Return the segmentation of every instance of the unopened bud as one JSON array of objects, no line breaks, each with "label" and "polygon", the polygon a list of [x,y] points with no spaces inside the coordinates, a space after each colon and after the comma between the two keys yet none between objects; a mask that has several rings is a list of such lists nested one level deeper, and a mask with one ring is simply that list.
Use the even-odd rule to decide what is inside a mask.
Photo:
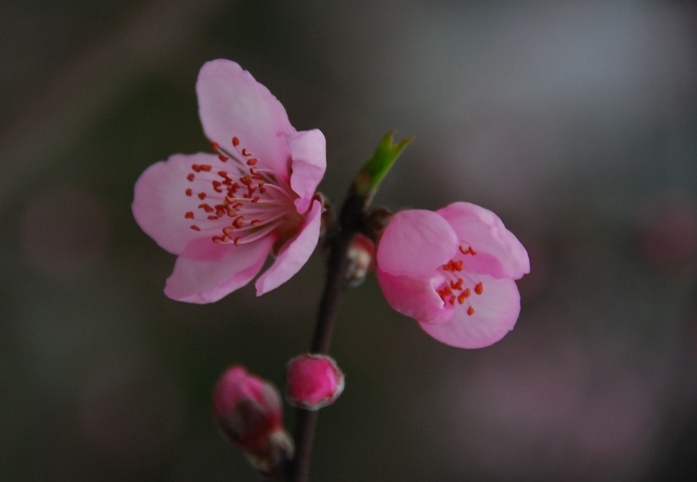
[{"label": "unopened bud", "polygon": [[357,234],[353,239],[347,253],[348,263],[346,274],[346,279],[349,287],[354,287],[360,285],[364,280],[369,271],[374,267],[375,251],[375,245],[372,240],[361,234]]},{"label": "unopened bud", "polygon": [[263,475],[271,476],[279,472],[287,461],[292,459],[294,451],[293,443],[283,427],[280,396],[277,390],[272,384],[253,375],[248,374],[244,367],[237,365],[229,368],[221,377],[217,383],[213,393],[213,414],[225,438],[234,445],[242,449],[253,467]]},{"label": "unopened bud", "polygon": [[377,242],[378,242],[382,234],[394,215],[394,212],[384,207],[377,206],[379,207],[373,207],[368,210],[366,214],[365,227],[371,238]]},{"label": "unopened bud", "polygon": [[308,410],[315,410],[331,404],[338,398],[344,388],[344,376],[334,360],[328,356],[317,354],[306,354],[292,359],[288,362],[286,399],[291,405]]}]

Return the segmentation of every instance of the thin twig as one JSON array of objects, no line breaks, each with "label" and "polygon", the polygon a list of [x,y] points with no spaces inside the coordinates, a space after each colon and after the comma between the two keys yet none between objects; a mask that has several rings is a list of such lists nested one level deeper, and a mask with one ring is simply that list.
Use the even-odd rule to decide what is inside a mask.
[{"label": "thin twig", "polygon": [[[327,243],[329,250],[328,268],[324,291],[320,303],[317,323],[311,346],[310,352],[328,354],[341,297],[347,285],[346,279],[348,262],[347,253],[354,236],[364,229],[366,198],[356,194],[352,188],[343,203],[336,229],[327,234]],[[311,457],[311,452],[318,412],[301,409],[297,409],[296,416],[296,453],[295,460],[291,467],[290,482],[307,482],[309,478],[309,472]]]}]

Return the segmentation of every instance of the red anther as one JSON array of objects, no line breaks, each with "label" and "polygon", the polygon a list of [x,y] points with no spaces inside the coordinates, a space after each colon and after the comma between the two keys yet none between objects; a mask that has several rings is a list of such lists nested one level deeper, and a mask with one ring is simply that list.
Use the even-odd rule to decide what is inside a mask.
[{"label": "red anther", "polygon": [[250,186],[252,182],[252,181],[251,177],[247,176],[243,176],[245,177],[240,178],[240,182],[245,185],[248,186]]},{"label": "red anther", "polygon": [[453,263],[453,269],[456,271],[462,271],[462,270],[464,266],[464,262],[461,260],[459,260]]},{"label": "red anther", "polygon": [[253,166],[257,164],[258,160],[256,158],[252,158],[246,161],[248,166]]},{"label": "red anther", "polygon": [[253,167],[251,169],[250,167],[250,172],[253,176],[257,176],[259,172],[257,168]]},{"label": "red anther", "polygon": [[188,219],[193,219],[194,217],[194,213],[191,211],[185,213],[185,218]]},{"label": "red anther", "polygon": [[240,185],[236,183],[233,183],[228,187],[234,191],[238,190],[240,187]]},{"label": "red anther", "polygon": [[227,216],[232,218],[237,216],[237,212],[234,210],[232,206],[228,206],[226,212]]},{"label": "red anther", "polygon": [[192,167],[193,170],[198,173],[199,172],[201,171],[201,166],[197,164],[193,164]]},{"label": "red anther", "polygon": [[219,219],[219,217],[214,215],[210,215],[209,214],[208,219],[214,221]]},{"label": "red anther", "polygon": [[217,216],[220,217],[224,216],[227,212],[227,210],[225,206],[223,205],[216,205],[215,207],[215,211]]},{"label": "red anther", "polygon": [[454,290],[462,290],[463,283],[463,279],[459,278],[457,282],[451,281],[450,282],[450,287]]},{"label": "red anther", "polygon": [[216,142],[212,142],[212,149],[214,152],[218,152],[219,144]]},{"label": "red anther", "polygon": [[212,240],[214,241],[212,242],[219,243],[217,244],[224,243],[226,240],[225,241],[224,237],[217,236],[213,236]]},{"label": "red anther", "polygon": [[223,241],[226,243],[228,243],[232,241],[232,238],[226,234],[226,235],[223,236]]},{"label": "red anther", "polygon": [[193,181],[195,177],[193,173],[191,173],[187,175],[187,180],[191,182],[192,181]]},{"label": "red anther", "polygon": [[193,192],[191,188],[187,188],[189,189],[186,189],[185,194],[190,197],[193,195]]},{"label": "red anther", "polygon": [[453,294],[452,289],[448,286],[446,285],[442,290],[445,296],[448,296]]},{"label": "red anther", "polygon": [[475,312],[474,308],[471,306],[469,306],[467,310],[467,315],[472,316]]},{"label": "red anther", "polygon": [[212,182],[213,188],[213,190],[218,193],[222,193],[224,191],[221,189],[222,183],[219,181],[214,181]]},{"label": "red anther", "polygon": [[228,177],[228,173],[226,171],[220,170],[222,171],[218,171],[218,175],[222,177],[227,179]]},{"label": "red anther", "polygon": [[206,203],[203,203],[199,205],[198,208],[203,209],[206,213],[210,213],[214,211],[214,210],[210,205]]},{"label": "red anther", "polygon": [[240,142],[238,138],[235,136],[236,137],[232,137],[232,144],[235,148],[236,147],[238,146]]},{"label": "red anther", "polygon": [[252,198],[251,202],[253,203],[257,203],[260,199],[260,197],[256,196]]},{"label": "red anther", "polygon": [[464,292],[457,297],[458,304],[462,305],[467,297],[466,297]]},{"label": "red anther", "polygon": [[221,154],[219,154],[218,157],[220,161],[225,162],[229,159],[229,158]]},{"label": "red anther", "polygon": [[198,195],[198,197],[200,200],[204,200],[206,198],[206,194],[205,192],[201,192]]},{"label": "red anther", "polygon": [[197,231],[201,231],[201,230],[198,226],[194,225],[190,226],[191,229]]},{"label": "red anther", "polygon": [[232,208],[237,211],[242,210],[243,204],[239,202],[234,204],[233,203]]},{"label": "red anther", "polygon": [[245,148],[243,148],[241,152],[242,155],[246,157],[251,155],[251,153]]},{"label": "red anther", "polygon": [[456,301],[456,298],[453,294],[451,297],[450,295],[449,303],[452,305],[454,305]]},{"label": "red anther", "polygon": [[474,290],[477,295],[481,295],[483,292],[483,284],[480,282],[475,285]]},{"label": "red anther", "polygon": [[204,165],[200,165],[200,167],[201,171],[206,172],[210,172],[212,168],[212,166],[211,165],[203,164]]},{"label": "red anther", "polygon": [[243,227],[244,220],[244,216],[238,216],[232,223],[232,225],[233,227],[238,229]]},{"label": "red anther", "polygon": [[257,219],[255,219],[250,222],[251,226],[255,227],[261,224],[261,220]]},{"label": "red anther", "polygon": [[471,292],[469,288],[466,288],[461,294],[461,296],[464,296],[464,298],[469,298],[471,294]]},{"label": "red anther", "polygon": [[223,228],[223,232],[227,235],[227,234],[231,234],[233,231],[234,230],[232,226],[225,226],[227,227]]},{"label": "red anther", "polygon": [[235,246],[238,246],[240,243],[242,239],[242,238],[238,236],[238,237],[235,238],[233,242],[234,242]]},{"label": "red anther", "polygon": [[469,249],[462,248],[464,247],[460,245],[459,247],[459,251],[463,254],[465,255],[469,254]]},{"label": "red anther", "polygon": [[475,255],[478,253],[470,246],[468,250],[471,255]]}]

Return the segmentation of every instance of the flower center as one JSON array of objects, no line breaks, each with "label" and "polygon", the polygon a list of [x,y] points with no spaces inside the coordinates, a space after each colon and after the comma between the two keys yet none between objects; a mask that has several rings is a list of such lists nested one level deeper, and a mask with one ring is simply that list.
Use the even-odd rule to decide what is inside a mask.
[{"label": "flower center", "polygon": [[236,137],[232,137],[232,150],[226,150],[214,142],[212,146],[214,152],[218,153],[218,161],[215,166],[210,164],[193,164],[186,178],[192,185],[183,193],[192,199],[192,203],[201,202],[193,209],[184,213],[185,219],[195,221],[189,229],[210,233],[212,241],[216,243],[240,245],[256,241],[270,234],[296,229],[303,220],[294,206],[294,199],[298,197],[283,178],[273,171],[265,168],[263,160],[256,158],[249,150],[240,147],[240,140]]},{"label": "flower center", "polygon": [[460,244],[458,254],[447,263],[438,268],[445,274],[445,280],[435,291],[443,301],[446,307],[455,307],[456,304],[463,305],[467,304],[467,315],[472,316],[475,312],[471,302],[471,296],[473,291],[477,296],[483,294],[483,284],[480,280],[471,279],[477,275],[464,274],[465,262],[466,256],[475,256],[477,253],[470,244],[467,248]]}]

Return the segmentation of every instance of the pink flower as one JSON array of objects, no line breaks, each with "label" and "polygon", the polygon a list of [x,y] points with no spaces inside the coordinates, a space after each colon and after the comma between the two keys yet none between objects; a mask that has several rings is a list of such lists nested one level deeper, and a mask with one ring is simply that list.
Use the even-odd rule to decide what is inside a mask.
[{"label": "pink flower", "polygon": [[255,283],[258,296],[279,286],[299,271],[311,255],[318,242],[322,209],[320,201],[314,198],[316,188],[324,174],[326,166],[325,138],[319,130],[297,132],[290,123],[282,105],[268,90],[237,64],[229,60],[219,59],[205,64],[200,71],[196,87],[199,104],[199,112],[205,134],[213,143],[215,153],[177,154],[148,168],[137,181],[132,209],[137,222],[161,247],[178,256],[173,273],[166,282],[165,294],[173,299],[195,303],[214,302],[251,281],[259,272],[270,252],[277,254],[274,263]]},{"label": "pink flower", "polygon": [[409,210],[396,213],[383,233],[378,247],[377,260],[377,278],[387,301],[396,311],[416,319],[424,330],[434,338],[449,345],[465,348],[477,348],[490,345],[500,340],[516,323],[520,309],[520,296],[514,280],[529,272],[530,268],[527,252],[514,235],[507,230],[499,218],[493,212],[469,203],[457,202],[435,212],[423,210]]},{"label": "pink flower", "polygon": [[291,359],[288,364],[287,374],[286,400],[293,406],[313,411],[331,404],[337,399],[344,389],[344,375],[334,360],[329,356],[318,354],[307,354]]}]

